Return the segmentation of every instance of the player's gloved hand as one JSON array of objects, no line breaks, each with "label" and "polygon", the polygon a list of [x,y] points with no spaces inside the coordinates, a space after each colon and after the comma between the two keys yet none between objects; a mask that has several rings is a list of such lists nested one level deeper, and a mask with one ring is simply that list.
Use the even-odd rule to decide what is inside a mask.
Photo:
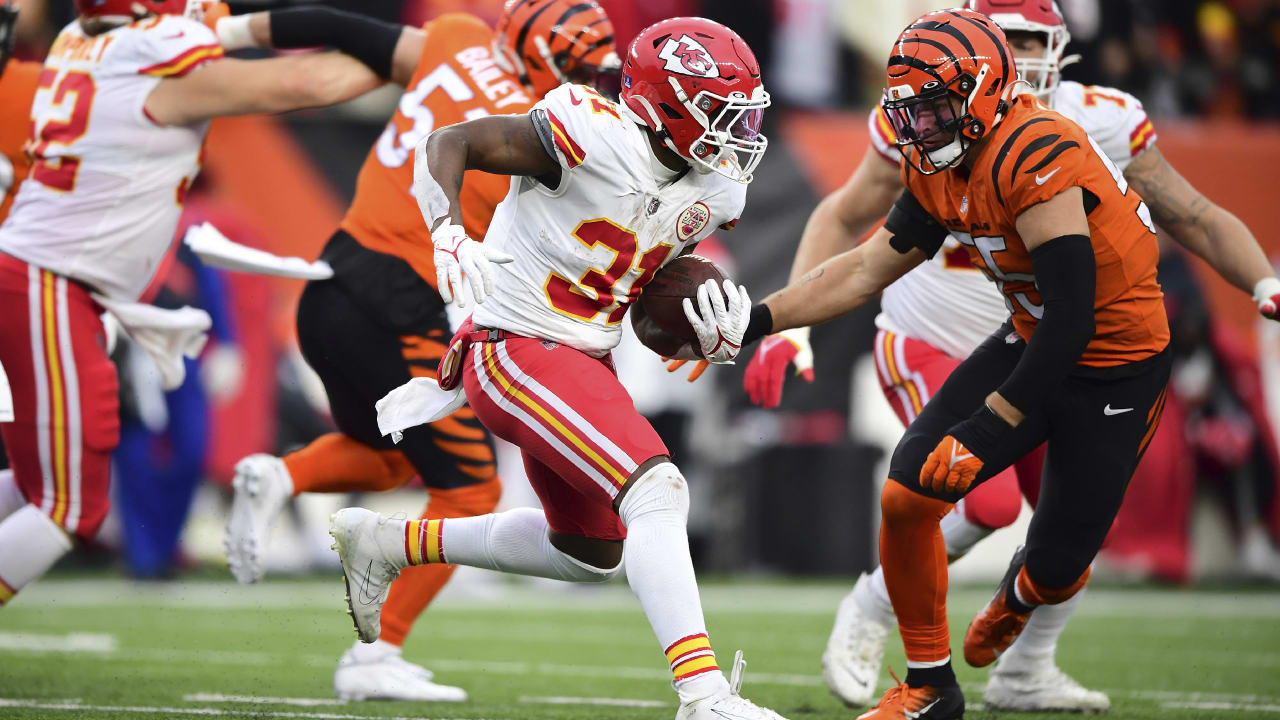
[{"label": "player's gloved hand", "polygon": [[230,16],[229,6],[225,2],[210,1],[206,1],[201,3],[202,22],[208,27],[216,33],[219,20]]},{"label": "player's gloved hand", "polygon": [[[690,371],[686,379],[691,383],[697,380],[703,373],[709,365],[708,361],[700,359]],[[689,361],[684,359],[674,359],[662,358],[668,361],[667,368],[668,372],[674,373]]]},{"label": "player's gloved hand", "polygon": [[713,364],[731,364],[741,349],[742,339],[750,319],[751,303],[744,286],[736,286],[729,280],[725,280],[722,286],[713,279],[708,279],[697,291],[698,310],[695,311],[691,298],[684,298],[683,305],[685,315],[697,335],[699,347],[703,358]]},{"label": "player's gloved hand", "polygon": [[1280,279],[1272,277],[1262,279],[1255,285],[1253,299],[1258,305],[1259,311],[1264,317],[1275,320],[1280,320]]},{"label": "player's gloved hand", "polygon": [[936,493],[957,494],[967,492],[1002,437],[1013,428],[985,404],[969,418],[953,426],[927,458],[921,470],[919,480],[921,486]]},{"label": "player's gloved hand", "polygon": [[432,234],[434,253],[433,257],[437,274],[437,289],[446,304],[456,300],[458,307],[466,307],[466,300],[461,292],[463,275],[467,276],[476,303],[482,303],[486,297],[495,291],[496,277],[493,265],[512,262],[513,257],[469,238],[462,226],[451,224],[447,218]]},{"label": "player's gloved hand", "polygon": [[746,368],[743,383],[752,403],[768,409],[777,407],[780,403],[787,367],[794,364],[795,374],[810,382],[814,381],[813,355],[809,340],[810,329],[802,326],[764,337]]}]

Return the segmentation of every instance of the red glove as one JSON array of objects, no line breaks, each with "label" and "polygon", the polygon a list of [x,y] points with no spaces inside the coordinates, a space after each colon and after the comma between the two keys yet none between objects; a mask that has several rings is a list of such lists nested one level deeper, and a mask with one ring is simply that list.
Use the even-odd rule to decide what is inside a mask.
[{"label": "red glove", "polygon": [[794,365],[795,373],[809,382],[814,381],[813,354],[808,340],[809,332],[808,327],[793,329],[765,337],[746,368],[743,383],[752,403],[768,409],[777,407],[780,403],[783,385],[788,367]]},{"label": "red glove", "polygon": [[1253,299],[1258,305],[1259,311],[1264,317],[1275,320],[1280,320],[1280,280],[1275,277],[1269,277],[1260,281],[1255,285]]}]

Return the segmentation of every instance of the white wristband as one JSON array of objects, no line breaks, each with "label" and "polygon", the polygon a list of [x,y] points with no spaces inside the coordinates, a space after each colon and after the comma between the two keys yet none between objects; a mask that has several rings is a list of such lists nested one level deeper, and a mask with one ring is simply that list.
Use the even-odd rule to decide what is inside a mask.
[{"label": "white wristband", "polygon": [[1259,281],[1254,288],[1253,299],[1255,303],[1260,303],[1271,298],[1280,293],[1280,280],[1276,277],[1267,277]]},{"label": "white wristband", "polygon": [[254,39],[250,26],[250,15],[238,15],[219,19],[216,25],[216,34],[220,43],[225,50],[233,50],[258,46]]}]

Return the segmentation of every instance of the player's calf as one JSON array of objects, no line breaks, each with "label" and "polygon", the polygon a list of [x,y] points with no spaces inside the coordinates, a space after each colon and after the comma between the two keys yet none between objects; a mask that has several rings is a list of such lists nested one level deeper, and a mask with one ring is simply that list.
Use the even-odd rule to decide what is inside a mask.
[{"label": "player's calf", "polygon": [[1090,573],[1088,567],[1076,581],[1061,589],[1050,588],[1033,580],[1026,570],[1026,548],[1019,548],[992,600],[972,621],[966,633],[964,649],[966,661],[974,667],[984,667],[995,661],[1021,634],[1034,608],[1040,605],[1061,603],[1073,596],[1087,583]]},{"label": "player's calf", "polygon": [[26,504],[0,522],[0,605],[6,604],[26,585],[42,576],[64,555],[72,548],[71,539],[65,531],[34,505]]}]

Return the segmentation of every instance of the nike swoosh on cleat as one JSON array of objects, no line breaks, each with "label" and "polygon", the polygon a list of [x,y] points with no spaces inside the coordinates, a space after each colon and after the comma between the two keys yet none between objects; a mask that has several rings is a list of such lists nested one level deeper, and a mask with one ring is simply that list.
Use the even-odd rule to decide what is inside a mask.
[{"label": "nike swoosh on cleat", "polygon": [[1037,186],[1042,185],[1055,175],[1061,168],[1061,165],[1052,171],[1047,174],[1042,176],[1037,174],[1035,179]]},{"label": "nike swoosh on cleat", "polygon": [[1124,408],[1114,409],[1108,404],[1104,408],[1104,415],[1111,416],[1122,414],[1132,411],[1135,408]]},{"label": "nike swoosh on cleat", "polygon": [[940,702],[941,698],[936,698],[934,701],[923,707],[919,710],[914,712],[910,711],[904,709],[904,716],[910,720],[915,720],[921,717]]},{"label": "nike swoosh on cleat", "polygon": [[379,598],[370,595],[368,591],[369,580],[371,572],[373,561],[370,560],[367,567],[365,576],[360,588],[360,602],[365,605],[371,605],[378,602]]},{"label": "nike swoosh on cleat", "polygon": [[709,711],[727,720],[750,720],[750,718],[736,713],[728,713],[724,711],[713,708]]}]

